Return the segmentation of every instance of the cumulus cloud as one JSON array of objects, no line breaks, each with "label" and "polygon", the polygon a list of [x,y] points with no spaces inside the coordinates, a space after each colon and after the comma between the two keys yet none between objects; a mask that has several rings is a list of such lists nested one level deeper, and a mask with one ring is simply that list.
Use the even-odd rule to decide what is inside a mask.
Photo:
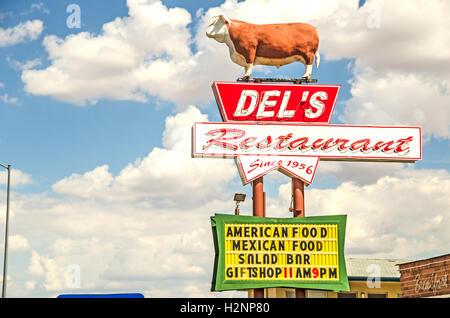
[{"label": "cumulus cloud", "polygon": [[42,21],[38,20],[31,20],[19,24],[13,27],[7,28],[5,29],[0,27],[0,47],[12,46],[23,42],[34,40],[38,38],[42,32],[44,27]]},{"label": "cumulus cloud", "polygon": [[[31,175],[22,171],[21,170],[12,168],[11,171],[10,176],[11,180],[10,178],[11,187],[22,186],[24,185],[33,183],[33,180]],[[0,185],[6,185],[7,183],[7,172],[3,167],[1,171],[0,169]]]},{"label": "cumulus cloud", "polygon": [[46,14],[50,14],[50,10],[46,7],[45,6],[43,2],[38,2],[40,3],[32,3],[29,9],[25,11],[21,12],[21,15],[27,15],[32,13],[35,11],[40,11]]},{"label": "cumulus cloud", "polygon": [[32,250],[28,265],[27,272],[32,274],[33,275],[39,276],[43,275],[44,271],[43,267],[41,264],[41,258],[39,254],[34,250]]},{"label": "cumulus cloud", "polygon": [[7,57],[6,60],[11,67],[16,70],[25,70],[34,68],[40,66],[42,63],[41,59],[39,58],[34,59],[26,61],[27,62],[22,62],[15,60],[10,59],[12,58]]},{"label": "cumulus cloud", "polygon": [[109,171],[109,165],[102,165],[104,166],[97,167],[93,170],[87,172],[82,175],[78,174],[73,174],[69,177],[66,178],[59,181],[53,185],[53,189],[56,193],[60,193],[78,196],[83,197],[100,196],[104,195],[104,191],[109,188],[113,177]]},{"label": "cumulus cloud", "polygon": [[445,75],[450,71],[446,58],[450,53],[448,42],[444,41],[450,34],[450,23],[444,13],[450,9],[450,3],[440,0],[424,2],[419,0],[410,1],[401,4],[386,0],[368,0],[362,7],[358,8],[358,1],[335,1],[335,9],[323,23],[318,22],[319,28],[323,28],[323,47],[328,58],[332,59],[347,58],[356,58],[366,65],[370,65],[376,69],[405,71],[428,72]]},{"label": "cumulus cloud", "polygon": [[229,61],[227,47],[204,36],[205,27],[214,15],[220,14],[254,23],[290,22],[296,21],[307,22],[317,26],[321,38],[319,49],[324,58],[332,60],[343,59],[354,59],[352,71],[354,75],[351,85],[352,98],[346,102],[344,112],[339,118],[346,123],[406,124],[423,125],[426,136],[448,137],[449,128],[440,112],[448,108],[449,67],[446,61],[450,53],[450,45],[442,39],[449,38],[450,23],[445,14],[450,10],[448,1],[426,1],[414,0],[400,6],[387,0],[367,0],[361,8],[358,0],[286,1],[267,0],[263,2],[252,0],[243,1],[227,0],[221,5],[199,12],[194,23],[194,35],[189,32],[188,25],[193,22],[189,12],[180,8],[167,8],[158,0],[128,0],[127,4],[129,9],[128,16],[105,23],[101,32],[97,35],[86,32],[70,35],[63,39],[50,35],[45,37],[43,43],[51,63],[47,68],[26,67],[21,75],[27,92],[38,95],[45,95],[80,105],[94,103],[99,99],[132,100],[142,102],[153,96],[174,102],[183,109],[190,103],[201,103],[212,98],[209,86],[213,80],[233,80],[242,73],[242,68]]},{"label": "cumulus cloud", "polygon": [[109,167],[105,165],[96,168],[81,175],[75,174],[59,181],[53,185],[53,189],[56,193],[87,198],[101,198],[107,200],[140,201],[151,200],[153,205],[164,206],[182,206],[196,204],[209,200],[222,191],[227,183],[237,175],[234,165],[232,160],[209,159],[209,160],[191,159],[191,129],[194,121],[207,121],[207,116],[201,114],[197,108],[190,106],[185,111],[174,116],[169,116],[166,120],[166,126],[163,136],[163,148],[155,148],[145,157],[127,165],[116,177],[109,172]]},{"label": "cumulus cloud", "polygon": [[6,94],[0,95],[0,100],[4,103],[14,104],[18,102],[18,98],[14,97],[10,97],[9,94],[5,93]]},{"label": "cumulus cloud", "polygon": [[27,238],[21,235],[15,234],[17,235],[13,235],[9,236],[8,247],[8,251],[13,253],[16,252],[20,252],[28,250],[30,246],[28,241]]},{"label": "cumulus cloud", "polygon": [[204,16],[207,22],[213,15],[224,14],[229,17],[255,23],[306,22],[313,24],[318,28],[320,39],[319,51],[328,59],[357,58],[369,65],[379,68],[408,71],[412,70],[448,74],[450,69],[446,60],[450,53],[449,43],[441,39],[448,39],[450,30],[449,22],[445,14],[450,8],[449,2],[440,0],[424,2],[419,0],[410,1],[406,4],[393,3],[387,0],[367,0],[361,8],[358,0],[346,0],[336,1],[332,0],[310,1],[287,0],[285,1],[269,0],[262,2],[254,0],[250,0],[239,2],[235,0],[227,0],[221,6],[209,9]]},{"label": "cumulus cloud", "polygon": [[319,161],[318,171],[320,176],[326,175],[335,177],[340,182],[353,182],[360,185],[370,184],[375,182],[381,177],[394,174],[405,167],[405,164],[401,163],[383,162],[345,162]]},{"label": "cumulus cloud", "polygon": [[[45,37],[43,43],[52,63],[48,68],[40,70],[32,69],[23,71],[22,78],[26,85],[25,90],[36,95],[49,95],[61,100],[85,105],[86,100],[93,102],[101,98],[124,100],[146,101],[149,94],[168,98],[186,85],[181,78],[176,78],[176,74],[180,74],[188,67],[192,56],[189,49],[190,35],[186,27],[192,20],[187,10],[179,8],[168,9],[159,1],[144,1],[128,0],[129,16],[115,19],[103,25],[102,31],[98,36],[87,32],[70,35],[63,39],[50,35]],[[167,85],[168,81],[173,81],[172,85]]]},{"label": "cumulus cloud", "polygon": [[[118,176],[112,175],[104,165],[93,170],[55,183],[54,189],[59,195],[53,198],[50,194],[16,195],[13,210],[15,231],[26,234],[30,259],[23,271],[27,273],[21,287],[31,295],[52,295],[67,292],[116,292],[133,290],[154,297],[170,297],[223,296],[227,293],[213,294],[208,293],[214,257],[214,251],[210,229],[209,216],[215,213],[233,213],[232,195],[221,198],[216,193],[204,201],[199,198],[219,181],[202,181],[204,188],[187,189],[188,194],[179,201],[172,196],[171,189],[175,184],[162,184],[157,191],[151,183],[158,183],[159,177],[148,173],[145,165],[131,164],[131,170],[123,169]],[[450,240],[448,235],[450,175],[446,170],[419,170],[402,167],[388,177],[375,175],[361,184],[346,181],[335,189],[322,189],[306,188],[306,215],[348,214],[346,256],[394,257],[411,257],[423,253],[441,254]],[[193,107],[180,114],[168,117],[163,138],[164,150],[179,159],[186,155],[192,163],[200,160],[202,165],[231,161],[212,159],[193,159],[184,141],[184,130],[189,132],[192,120],[205,120],[205,116]],[[280,186],[278,195],[267,197],[267,210],[271,217],[289,217],[290,187],[289,183]],[[230,183],[230,176],[237,176],[235,167],[231,166],[228,172],[222,168],[209,170],[209,176],[225,173],[228,178],[219,182]],[[80,288],[73,289],[68,281],[73,266],[79,267]],[[251,199],[241,207],[242,214],[251,214]],[[120,183],[120,191],[115,192],[120,175],[131,178]],[[154,201],[164,199],[175,204],[158,206]],[[194,197],[196,204],[189,204],[188,196]],[[159,157],[160,162],[171,162],[165,157]],[[144,196],[140,189],[151,189]],[[151,195],[154,190],[159,194],[158,198]],[[186,181],[194,181],[194,175]]]},{"label": "cumulus cloud", "polygon": [[[345,102],[345,111],[339,118],[343,123],[360,124],[381,124],[422,125],[426,136],[450,137],[448,121],[449,85],[450,65],[446,61],[450,55],[450,44],[444,40],[450,37],[450,22],[445,13],[450,10],[450,3],[446,1],[413,1],[400,5],[387,0],[367,0],[361,8],[358,0],[328,1],[283,1],[267,0],[262,6],[259,1],[249,0],[241,2],[227,0],[219,7],[208,9],[203,18],[205,22],[215,15],[219,14],[253,23],[270,23],[300,21],[312,23],[318,28],[320,40],[319,51],[327,60],[354,59],[351,70],[354,76],[351,82],[351,99]],[[198,43],[205,41],[197,38]],[[201,31],[197,36],[202,37]]]},{"label": "cumulus cloud", "polygon": [[366,68],[357,72],[352,84],[351,91],[352,97],[345,102],[346,107],[339,119],[345,123],[350,124],[406,125],[422,126],[424,134],[428,137],[432,135],[436,137],[450,137],[450,127],[448,119],[450,115],[450,98],[450,81],[442,81],[429,76],[412,73],[392,72],[381,74],[370,68]]},{"label": "cumulus cloud", "polygon": [[[229,60],[227,48],[204,36],[204,27],[212,16],[223,13],[230,17],[257,23],[283,22],[303,20],[317,25],[321,36],[320,51],[326,59],[354,58],[351,97],[346,103],[340,118],[345,123],[421,124],[429,135],[448,136],[443,105],[448,105],[448,83],[440,80],[448,74],[447,65],[442,66],[442,56],[449,56],[446,41],[433,41],[432,33],[438,39],[448,39],[447,1],[435,1],[433,6],[421,1],[412,1],[394,8],[392,2],[368,0],[360,9],[357,1],[264,1],[226,1],[219,7],[199,12],[195,36],[190,35],[187,26],[193,21],[185,9],[168,9],[159,1],[129,1],[128,16],[106,23],[99,34],[83,32],[62,39],[49,34],[43,41],[50,63],[47,68],[23,67],[22,78],[27,92],[79,104],[92,103],[101,98],[144,101],[153,95],[183,105],[184,112],[167,118],[161,146],[153,148],[147,156],[127,165],[115,176],[106,163],[81,174],[74,174],[55,183],[52,188],[54,193],[16,195],[12,211],[15,232],[26,233],[27,250],[31,250],[23,289],[38,295],[47,295],[70,289],[67,283],[67,268],[72,264],[79,265],[82,291],[117,291],[133,289],[154,297],[208,296],[214,252],[209,229],[209,216],[215,212],[232,212],[233,204],[226,187],[238,176],[232,160],[190,159],[190,129],[194,121],[206,121],[207,117],[188,103],[211,98],[210,82],[217,79],[232,80],[243,72]],[[348,214],[346,253],[353,256],[390,257],[412,257],[419,254],[441,254],[449,244],[450,176],[446,170],[416,170],[400,164],[378,164],[371,169],[363,163],[338,163],[320,162],[319,169],[324,173],[332,174],[343,183],[335,189],[306,189],[306,215]],[[268,215],[289,217],[290,183],[279,186],[279,197],[267,197]],[[251,199],[242,206],[243,215],[251,209]],[[425,105],[437,105],[437,113]],[[430,49],[419,47],[422,42]],[[197,51],[190,50],[193,43]]]},{"label": "cumulus cloud", "polygon": [[[223,211],[223,207],[227,205],[224,201],[211,201],[201,206],[187,208],[152,208],[143,204],[133,204],[118,202],[78,200],[63,198],[49,200],[46,195],[30,196],[23,195],[16,199],[17,205],[15,211],[14,224],[17,231],[26,233],[32,248],[23,283],[25,290],[28,281],[35,281],[35,288],[29,291],[35,295],[49,295],[67,292],[123,292],[132,289],[137,292],[143,292],[146,296],[161,297],[192,297],[196,295],[223,296],[224,294],[209,294],[209,283],[212,276],[214,253],[209,216],[215,212]],[[70,268],[78,268],[80,287],[76,288],[70,284],[70,278],[74,273]],[[190,286],[197,285],[200,290],[192,291]],[[33,226],[39,221],[40,227]]]},{"label": "cumulus cloud", "polygon": [[[305,208],[307,216],[341,214],[347,214],[346,251],[347,255],[363,257],[392,257],[396,258],[411,257],[422,254],[432,255],[445,253],[450,241],[450,235],[446,229],[450,226],[450,198],[447,194],[450,190],[450,173],[445,170],[435,170],[406,168],[399,170],[391,176],[380,177],[377,181],[369,184],[359,185],[353,182],[344,182],[335,189],[307,189],[305,195]],[[288,206],[290,199],[290,184],[280,185],[280,202],[274,202],[275,206],[279,205]]]},{"label": "cumulus cloud", "polygon": [[[25,233],[31,258],[23,270],[26,274],[19,290],[34,295],[52,295],[56,293],[89,291],[104,292],[128,291],[132,288],[152,296],[178,297],[183,296],[221,296],[225,294],[208,294],[214,259],[214,249],[210,229],[209,216],[216,212],[233,209],[232,193],[223,187],[238,175],[233,160],[193,159],[190,154],[190,135],[193,121],[206,121],[207,117],[194,107],[189,107],[186,111],[167,118],[163,139],[163,148],[154,148],[147,157],[127,166],[116,176],[112,175],[105,164],[81,175],[74,175],[56,182],[52,189],[58,194],[55,198],[49,194],[15,194],[12,210],[14,229],[17,233]],[[79,268],[80,287],[75,289],[69,283],[73,273],[67,269],[74,267]],[[217,195],[217,188],[225,194],[223,198]],[[163,172],[171,166],[176,172]],[[180,176],[184,176],[184,182],[179,182]]]}]

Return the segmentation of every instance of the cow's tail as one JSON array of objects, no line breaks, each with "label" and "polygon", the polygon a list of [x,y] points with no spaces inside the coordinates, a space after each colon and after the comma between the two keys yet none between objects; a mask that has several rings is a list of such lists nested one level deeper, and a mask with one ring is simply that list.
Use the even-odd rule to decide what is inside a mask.
[{"label": "cow's tail", "polygon": [[320,67],[319,66],[320,60],[320,55],[318,51],[316,51],[315,54],[315,60],[316,68]]}]

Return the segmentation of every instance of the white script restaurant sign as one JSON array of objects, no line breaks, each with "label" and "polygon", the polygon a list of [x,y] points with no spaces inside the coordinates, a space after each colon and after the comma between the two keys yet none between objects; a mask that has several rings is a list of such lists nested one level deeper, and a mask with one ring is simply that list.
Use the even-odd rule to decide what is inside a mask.
[{"label": "white script restaurant sign", "polygon": [[[345,160],[380,161],[413,162],[421,159],[421,128],[417,127],[324,125],[288,123],[278,124],[263,124],[249,122],[229,123],[198,122],[193,125],[193,157],[200,157],[268,156],[279,156],[285,165],[294,165],[294,161],[288,157],[318,157],[322,160]],[[295,165],[300,169],[308,169],[307,163],[302,164],[298,159]],[[261,161],[270,159],[266,157],[261,157]]]}]

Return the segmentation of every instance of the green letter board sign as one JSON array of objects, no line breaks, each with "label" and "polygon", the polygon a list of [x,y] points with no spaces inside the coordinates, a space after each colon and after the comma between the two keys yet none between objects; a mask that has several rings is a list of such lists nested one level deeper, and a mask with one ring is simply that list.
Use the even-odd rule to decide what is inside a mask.
[{"label": "green letter board sign", "polygon": [[346,215],[287,218],[275,218],[216,214],[211,220],[216,255],[215,259],[214,272],[211,290],[218,291],[273,287],[283,287],[317,289],[339,291],[349,291],[344,255],[344,250]]}]

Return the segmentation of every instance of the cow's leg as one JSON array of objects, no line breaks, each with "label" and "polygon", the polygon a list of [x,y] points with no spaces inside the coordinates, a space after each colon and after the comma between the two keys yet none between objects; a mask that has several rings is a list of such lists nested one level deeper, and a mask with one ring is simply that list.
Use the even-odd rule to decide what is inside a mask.
[{"label": "cow's leg", "polygon": [[312,52],[307,52],[309,53],[304,56],[305,72],[305,74],[301,77],[306,79],[309,80],[311,79],[312,71],[312,67],[314,59],[314,52],[310,51]]},{"label": "cow's leg", "polygon": [[304,78],[305,78],[309,80],[311,79],[312,71],[312,64],[308,65],[305,65],[305,74],[301,77]]},{"label": "cow's leg", "polygon": [[250,77],[252,73],[253,65],[253,63],[248,63],[247,65],[246,63],[245,69],[245,73],[244,78],[248,80]]},{"label": "cow's leg", "polygon": [[244,78],[248,80],[250,77],[252,73],[254,62],[255,64],[256,54],[256,45],[252,45],[248,47],[248,50],[246,54],[245,55],[246,64],[245,69],[245,73]]}]

